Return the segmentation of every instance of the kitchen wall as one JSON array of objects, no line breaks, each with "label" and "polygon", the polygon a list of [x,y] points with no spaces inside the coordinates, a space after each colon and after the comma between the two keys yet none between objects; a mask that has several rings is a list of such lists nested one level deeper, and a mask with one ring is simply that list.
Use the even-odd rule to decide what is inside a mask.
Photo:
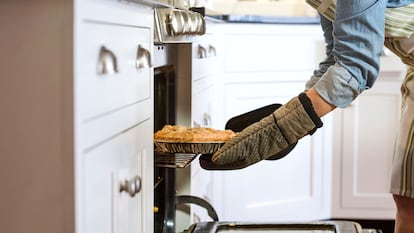
[{"label": "kitchen wall", "polygon": [[242,14],[257,15],[280,16],[316,16],[316,11],[312,8],[303,0],[205,0],[205,4],[208,8],[213,9],[218,12],[226,14]]}]

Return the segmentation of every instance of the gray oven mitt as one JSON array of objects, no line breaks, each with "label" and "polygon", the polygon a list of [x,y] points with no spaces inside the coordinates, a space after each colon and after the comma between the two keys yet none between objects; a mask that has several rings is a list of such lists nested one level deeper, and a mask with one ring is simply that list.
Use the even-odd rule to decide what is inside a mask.
[{"label": "gray oven mitt", "polygon": [[287,103],[283,105],[274,112],[260,121],[249,126],[239,133],[210,157],[210,162],[206,161],[206,156],[200,166],[208,170],[228,170],[245,168],[251,165],[283,151],[287,148],[296,143],[298,140],[306,135],[315,133],[316,129],[322,127],[323,123],[314,110],[311,102],[304,92],[292,99]]}]

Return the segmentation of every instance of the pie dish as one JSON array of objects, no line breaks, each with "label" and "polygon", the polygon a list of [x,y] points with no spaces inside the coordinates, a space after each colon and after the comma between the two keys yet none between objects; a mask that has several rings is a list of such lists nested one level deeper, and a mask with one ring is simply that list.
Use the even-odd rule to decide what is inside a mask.
[{"label": "pie dish", "polygon": [[210,154],[216,152],[226,141],[230,139],[237,134],[231,130],[219,130],[207,127],[191,128],[183,126],[175,125],[165,125],[161,130],[157,131],[154,135],[154,143],[156,147],[160,150],[164,152],[173,153],[185,153],[206,154]]}]

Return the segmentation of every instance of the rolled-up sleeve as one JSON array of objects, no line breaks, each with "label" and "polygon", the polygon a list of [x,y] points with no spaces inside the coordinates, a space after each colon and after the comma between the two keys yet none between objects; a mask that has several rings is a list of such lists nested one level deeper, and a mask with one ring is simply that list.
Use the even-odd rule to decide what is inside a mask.
[{"label": "rolled-up sleeve", "polygon": [[325,35],[328,46],[333,39],[333,48],[328,48],[329,53],[328,56],[333,56],[335,63],[329,66],[323,73],[319,80],[313,86],[320,95],[329,103],[339,107],[346,107],[363,91],[373,86],[378,76],[379,71],[380,59],[384,41],[384,28],[386,0],[337,0],[336,6],[335,17],[332,23],[332,35]]}]

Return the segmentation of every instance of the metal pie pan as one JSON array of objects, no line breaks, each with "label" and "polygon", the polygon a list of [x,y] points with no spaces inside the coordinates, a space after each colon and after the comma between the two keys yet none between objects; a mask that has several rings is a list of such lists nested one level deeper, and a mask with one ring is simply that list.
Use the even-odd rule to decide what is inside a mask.
[{"label": "metal pie pan", "polygon": [[212,154],[216,152],[220,147],[224,145],[224,142],[174,142],[158,141],[154,141],[155,146],[160,150],[164,152],[173,153],[182,153],[203,154]]}]

